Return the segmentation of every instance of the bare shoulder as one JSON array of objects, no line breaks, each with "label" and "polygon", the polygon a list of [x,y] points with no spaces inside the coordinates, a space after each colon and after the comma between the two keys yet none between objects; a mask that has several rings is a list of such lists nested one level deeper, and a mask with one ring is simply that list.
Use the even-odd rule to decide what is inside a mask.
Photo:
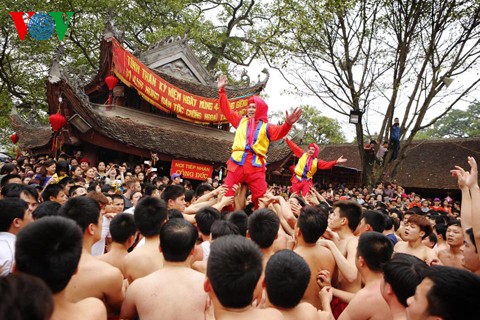
[{"label": "bare shoulder", "polygon": [[107,319],[107,313],[105,305],[100,299],[94,298],[86,298],[75,304],[78,309],[78,314],[82,314],[84,319]]},{"label": "bare shoulder", "polygon": [[266,308],[264,309],[256,309],[260,312],[262,312],[258,314],[261,315],[261,319],[276,320],[280,320],[284,319],[283,315],[282,314],[279,310],[272,308]]},{"label": "bare shoulder", "polygon": [[295,319],[310,320],[315,320],[319,319],[319,316],[318,311],[314,306],[309,303],[305,302],[301,302],[295,307],[296,311]]},{"label": "bare shoulder", "polygon": [[405,248],[408,244],[406,241],[399,241],[395,244],[394,249],[395,251],[404,250]]}]

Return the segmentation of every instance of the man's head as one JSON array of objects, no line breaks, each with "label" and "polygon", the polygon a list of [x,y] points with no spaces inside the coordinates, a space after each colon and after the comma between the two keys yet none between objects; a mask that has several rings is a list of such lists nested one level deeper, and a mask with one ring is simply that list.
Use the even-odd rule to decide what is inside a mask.
[{"label": "man's head", "polygon": [[169,209],[176,209],[182,212],[185,210],[185,189],[183,186],[179,185],[173,185],[173,184],[166,187],[163,193],[163,197]]},{"label": "man's head", "polygon": [[318,145],[314,143],[310,143],[308,146],[307,150],[307,154],[312,157],[317,158],[320,150]]},{"label": "man's head", "polygon": [[[114,216],[111,221],[109,228],[112,239],[112,241],[118,243],[122,244],[126,244],[130,239],[133,244],[135,234],[137,229],[135,223],[133,215],[126,213],[121,213]],[[132,244],[131,244],[126,246],[128,247]]]},{"label": "man's head", "polygon": [[265,281],[268,298],[272,305],[279,308],[290,309],[295,307],[303,297],[309,282],[311,274],[310,268],[304,259],[294,251],[285,249],[277,252],[270,258],[266,266],[265,273]]},{"label": "man's head", "polygon": [[29,223],[33,221],[31,213],[29,212],[27,203],[25,201],[18,198],[6,198],[4,199],[0,199],[0,232],[8,232],[13,234],[17,234],[22,228],[26,227]]},{"label": "man's head", "polygon": [[398,301],[405,307],[407,307],[407,298],[414,295],[416,287],[420,284],[424,277],[426,271],[429,267],[425,262],[415,256],[409,254],[396,252],[389,261],[384,264],[382,268],[384,276],[382,285],[381,286],[381,292],[386,301],[394,295]]},{"label": "man's head", "polygon": [[260,120],[264,122],[268,122],[268,106],[263,99],[258,96],[254,95],[248,99],[247,115],[246,113],[247,118],[251,118],[253,115],[255,118],[255,120]]},{"label": "man's head", "polygon": [[198,238],[198,233],[194,226],[189,222],[184,219],[171,219],[162,226],[160,232],[160,247],[166,261],[173,262],[181,262],[186,261],[189,256],[193,253],[193,249]]},{"label": "man's head", "polygon": [[357,230],[359,234],[368,231],[376,231],[381,233],[385,230],[386,224],[385,216],[387,216],[380,211],[376,210],[367,210],[362,213],[362,218],[358,226]]},{"label": "man's head", "polygon": [[227,213],[225,216],[225,220],[226,220],[231,222],[237,226],[239,230],[241,235],[246,236],[248,227],[248,215],[242,210],[238,210]]},{"label": "man's head", "polygon": [[141,185],[139,179],[135,177],[131,177],[126,183],[127,189],[127,191],[131,193],[136,192],[141,192]]},{"label": "man's head", "polygon": [[399,124],[399,118],[397,117],[395,118],[394,119],[394,124]]},{"label": "man's head", "polygon": [[352,201],[345,200],[341,200],[334,203],[334,211],[330,214],[329,219],[329,227],[334,231],[340,230],[343,226],[347,226],[353,233],[358,226],[362,213],[362,207],[358,204]]},{"label": "man's head", "polygon": [[71,198],[83,196],[86,196],[87,192],[87,191],[83,186],[77,185],[78,186],[71,187],[70,190],[70,196]]},{"label": "man's head", "polygon": [[0,186],[3,188],[6,185],[12,183],[22,184],[22,179],[20,175],[11,173],[9,174],[7,174],[1,178]]},{"label": "man's head", "polygon": [[59,215],[59,210],[61,206],[58,202],[49,201],[45,201],[41,203],[40,203],[37,208],[33,211],[33,219],[35,220],[48,216],[55,216]]},{"label": "man's head", "polygon": [[42,193],[43,202],[44,201],[51,201],[59,203],[60,205],[64,204],[67,200],[68,198],[64,191],[63,187],[58,184],[48,184],[50,185],[46,186]]},{"label": "man's head", "polygon": [[160,199],[149,196],[146,196],[140,200],[135,208],[134,215],[135,223],[138,229],[143,236],[148,237],[158,236],[160,232],[161,227],[165,222],[167,218],[167,207],[164,201]]},{"label": "man's head", "polygon": [[416,214],[414,214],[409,217],[405,226],[404,237],[405,235],[405,240],[415,240],[419,238],[423,239],[429,236],[433,229],[431,224],[426,217]]},{"label": "man's head", "polygon": [[417,286],[414,296],[408,297],[407,302],[408,306],[406,310],[408,319],[436,319],[451,320],[455,319],[470,320],[475,320],[479,318],[478,303],[480,300],[480,277],[472,272],[458,268],[443,266],[432,266],[426,272],[425,277],[421,283]]},{"label": "man's head", "polygon": [[248,306],[252,303],[254,291],[262,272],[262,255],[258,247],[251,241],[239,235],[231,235],[220,237],[212,243],[206,272],[207,278],[204,287],[211,297],[215,296],[223,307],[237,309],[244,308]]},{"label": "man's head", "polygon": [[205,236],[209,236],[210,235],[211,227],[215,220],[220,220],[221,216],[220,217],[220,212],[216,209],[212,207],[204,207],[199,210],[195,215],[195,219],[199,232]]},{"label": "man's head", "polygon": [[116,194],[114,194],[110,196],[112,200],[112,213],[120,213],[124,211],[125,201],[124,197],[122,195]]},{"label": "man's head", "polygon": [[50,288],[54,294],[64,290],[77,268],[80,258],[82,250],[82,233],[78,225],[72,220],[57,216],[55,217],[46,217],[35,222],[28,226],[18,234],[16,242],[15,261],[17,270],[41,278]]},{"label": "man's head", "polygon": [[181,174],[177,173],[173,173],[171,176],[172,185],[180,185],[181,183]]},{"label": "man's head", "polygon": [[265,249],[270,248],[277,237],[280,226],[280,221],[278,217],[273,210],[269,209],[258,209],[251,214],[248,220],[248,235],[260,248]]},{"label": "man's head", "polygon": [[393,253],[393,244],[386,236],[381,233],[373,231],[363,233],[359,238],[357,250],[357,267],[361,265],[366,265],[371,271],[378,272],[382,272],[382,267],[386,262],[390,260]]},{"label": "man's head", "polygon": [[59,209],[59,215],[74,220],[79,225],[85,237],[92,237],[95,242],[100,240],[103,219],[100,213],[100,207],[98,203],[91,198],[85,197],[74,197],[76,198],[71,198]]},{"label": "man's head", "polygon": [[303,239],[307,243],[315,243],[323,234],[326,230],[328,225],[328,218],[321,208],[314,206],[306,206],[301,209],[297,222],[297,234],[300,233]]}]

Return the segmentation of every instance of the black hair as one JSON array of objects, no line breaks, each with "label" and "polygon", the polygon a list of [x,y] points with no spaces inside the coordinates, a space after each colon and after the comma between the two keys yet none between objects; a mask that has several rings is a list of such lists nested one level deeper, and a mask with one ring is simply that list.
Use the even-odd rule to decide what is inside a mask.
[{"label": "black hair", "polygon": [[348,220],[348,225],[350,229],[352,232],[356,230],[360,221],[362,213],[362,209],[360,205],[352,201],[345,200],[341,200],[334,203],[334,208],[339,208],[340,210],[339,212],[341,217],[349,219]]},{"label": "black hair", "polygon": [[215,220],[211,226],[211,238],[212,240],[228,235],[240,235],[240,232],[237,226],[231,222],[223,220]]},{"label": "black hair", "polygon": [[248,220],[249,216],[242,210],[237,210],[228,213],[224,215],[224,219],[231,222],[237,226],[242,236],[246,236],[248,227]]},{"label": "black hair", "polygon": [[58,185],[62,186],[63,188],[68,184],[72,184],[74,183],[74,179],[68,176],[63,178],[58,182]]},{"label": "black hair", "polygon": [[211,249],[208,261],[206,273],[212,288],[221,305],[227,308],[243,308],[248,306],[252,303],[254,291],[262,272],[262,255],[258,247],[251,241],[239,235],[228,235],[219,238],[211,243]]},{"label": "black hair", "polygon": [[393,245],[389,238],[382,234],[378,232],[374,231],[370,231],[364,233],[359,237],[357,251],[357,256],[363,257],[368,268],[373,271],[377,272],[381,271],[383,266],[386,262],[390,260],[393,253]]},{"label": "black hair", "polygon": [[11,225],[15,219],[24,219],[26,212],[28,208],[28,204],[24,200],[17,198],[6,198],[4,199],[0,199],[0,232],[6,232],[10,229]]},{"label": "black hair", "polygon": [[479,253],[478,252],[477,245],[475,239],[474,232],[473,234],[473,230],[471,227],[465,230],[466,235],[470,238],[470,240],[474,246],[475,248],[475,252]]},{"label": "black hair", "polygon": [[168,205],[168,200],[172,200],[174,201],[178,198],[185,194],[185,189],[183,186],[179,185],[168,185],[165,189],[163,193],[163,198]]},{"label": "black hair", "polygon": [[135,235],[137,229],[135,223],[133,215],[126,213],[121,213],[114,216],[111,221],[109,227],[110,232],[113,242],[124,244],[131,236]]},{"label": "black hair", "polygon": [[99,218],[100,214],[100,207],[98,203],[94,199],[87,197],[75,197],[70,199],[64,204],[63,204],[59,211],[59,215],[73,220],[77,222],[81,229],[83,233],[84,233],[90,224],[98,225]]},{"label": "black hair", "polygon": [[144,195],[149,196],[151,196],[155,190],[158,190],[158,188],[154,185],[152,183],[146,182],[143,187],[144,189]]},{"label": "black hair", "polygon": [[8,184],[10,183],[6,182],[12,179],[17,178],[21,180],[22,180],[22,177],[20,175],[16,174],[9,173],[11,174],[7,174],[1,178],[0,186],[3,187]]},{"label": "black hair", "polygon": [[164,257],[166,261],[175,262],[182,262],[186,260],[192,251],[198,238],[198,233],[195,227],[189,222],[183,219],[171,219],[163,225],[160,231],[160,245]]},{"label": "black hair", "polygon": [[60,175],[60,172],[64,172],[68,175],[70,175],[70,170],[69,165],[67,161],[66,161],[61,160],[56,163],[56,171],[57,175]]},{"label": "black hair", "polygon": [[0,175],[4,175],[12,173],[16,169],[16,165],[15,165],[11,163],[5,163],[0,169]]},{"label": "black hair", "polygon": [[186,190],[185,193],[185,201],[187,202],[191,202],[194,196],[195,192],[192,190]]},{"label": "black hair", "polygon": [[64,290],[77,268],[81,256],[83,236],[79,227],[74,221],[62,217],[54,216],[52,217],[46,217],[28,225],[18,233],[16,242],[15,261],[18,270],[38,277],[45,281],[54,294]]},{"label": "black hair", "polygon": [[478,303],[480,300],[480,276],[466,270],[458,268],[443,266],[431,266],[426,272],[426,276],[433,284],[427,295],[428,306],[427,309],[427,314],[439,317],[445,320],[453,320],[457,319],[468,320],[475,320],[479,318]]},{"label": "black hair", "polygon": [[167,210],[168,219],[185,219],[183,215],[179,210],[175,209],[172,208]]},{"label": "black hair", "polygon": [[51,291],[44,282],[36,277],[26,274],[18,273],[16,274],[10,274],[4,277],[0,277],[0,296],[2,297],[0,305],[0,319],[21,320],[25,319],[40,320],[50,319],[53,313],[54,307],[53,297]]},{"label": "black hair", "polygon": [[[108,193],[110,191],[115,191],[115,187],[111,186],[113,185],[108,184],[104,184],[101,188],[101,192],[104,193]],[[110,194],[109,196],[111,196]]]},{"label": "black hair", "polygon": [[219,220],[221,217],[220,212],[216,209],[212,207],[205,207],[200,209],[199,209],[197,213],[195,215],[195,220],[198,228],[201,233],[207,236],[210,234],[212,224],[213,224],[215,220]]},{"label": "black hair", "polygon": [[328,216],[324,213],[322,209],[312,206],[306,206],[301,209],[297,222],[298,228],[299,228],[306,243],[315,243],[323,234],[326,230],[328,226]]},{"label": "black hair", "polygon": [[55,216],[59,215],[59,210],[61,206],[59,203],[52,201],[45,201],[41,203],[37,206],[37,208],[33,211],[32,215],[35,220],[48,216]]},{"label": "black hair", "polygon": [[149,196],[146,196],[139,200],[135,208],[134,215],[136,225],[142,235],[146,237],[151,237],[159,234],[162,224],[166,221],[167,217],[167,205],[163,200]]},{"label": "black hair", "polygon": [[407,307],[407,298],[413,296],[417,287],[423,279],[426,271],[429,267],[426,263],[417,257],[409,254],[403,253],[395,252],[390,260],[385,263],[382,268],[384,275],[385,282],[387,282],[391,286],[394,293],[398,300],[403,306]]},{"label": "black hair", "polygon": [[434,230],[436,231],[437,235],[441,235],[444,241],[445,239],[446,241],[446,237],[447,225],[444,223],[438,223],[440,224],[435,224],[433,227]]},{"label": "black hair", "polygon": [[273,243],[277,237],[280,226],[280,220],[273,210],[265,208],[266,209],[259,209],[253,212],[251,216],[248,219],[248,232],[250,237],[260,248],[265,249],[270,247]]},{"label": "black hair", "polygon": [[381,233],[386,229],[386,225],[385,216],[384,214],[377,210],[367,210],[363,212],[363,218],[365,219],[365,223],[370,225],[372,227],[373,231],[376,231]]},{"label": "black hair", "polygon": [[48,184],[50,185],[46,186],[42,193],[43,202],[44,201],[50,201],[50,197],[52,197],[56,198],[61,191],[63,191],[63,187],[57,184]]},{"label": "black hair", "polygon": [[207,183],[200,183],[195,190],[195,197],[199,198],[199,197],[203,196],[205,192],[209,191],[213,191],[214,190],[213,186]]},{"label": "black hair", "polygon": [[287,309],[291,309],[297,305],[303,297],[308,285],[310,279],[311,273],[309,266],[303,258],[292,250],[283,249],[277,252],[270,257],[266,266],[265,273],[265,277],[266,289],[269,301],[276,307]]}]

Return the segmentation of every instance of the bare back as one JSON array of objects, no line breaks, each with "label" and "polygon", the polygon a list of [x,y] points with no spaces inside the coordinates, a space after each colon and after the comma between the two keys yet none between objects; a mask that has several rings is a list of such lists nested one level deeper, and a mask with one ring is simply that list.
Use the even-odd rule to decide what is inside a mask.
[{"label": "bare back", "polygon": [[203,289],[203,284],[205,279],[205,275],[190,268],[186,267],[172,267],[168,266],[134,282],[128,289],[126,299],[122,311],[122,317],[132,318],[133,313],[137,312],[139,317],[143,320],[156,319],[187,320],[203,320],[207,299],[207,295]]},{"label": "bare back", "polygon": [[382,296],[380,286],[380,280],[379,280],[367,285],[356,293],[344,311],[339,315],[338,320],[392,320],[392,315],[388,305]]},{"label": "bare back", "polygon": [[297,319],[306,320],[319,320],[319,315],[317,309],[309,303],[303,302],[302,302],[298,304],[298,305],[291,309],[285,310],[279,310],[281,311],[283,315],[285,320],[299,320]]},{"label": "bare back", "polygon": [[96,257],[96,258],[109,264],[119,269],[124,276],[124,278],[126,278],[125,274],[124,265],[124,260],[125,256],[129,253],[125,250],[117,250],[113,248],[110,251],[102,255]]},{"label": "bare back", "polygon": [[130,284],[137,279],[144,277],[162,268],[163,266],[163,256],[159,250],[159,245],[152,245],[147,243],[143,246],[136,249],[126,255],[124,259],[124,268],[125,274]]},{"label": "bare back", "polygon": [[94,297],[103,301],[107,307],[107,310],[117,313],[119,312],[124,298],[123,283],[123,276],[118,269],[104,262],[99,260],[88,254],[82,253],[80,261],[78,265],[78,272],[72,278],[66,288],[66,296],[69,301],[77,302],[90,297]]},{"label": "bare back", "polygon": [[311,272],[309,283],[304,295],[302,301],[307,302],[314,306],[314,307],[321,310],[321,302],[318,294],[319,290],[316,280],[317,273],[322,270],[327,270],[331,273],[333,273],[335,266],[335,261],[333,256],[331,252],[326,248],[320,245],[316,245],[312,246],[298,246],[294,251],[306,260]]},{"label": "bare back", "polygon": [[105,306],[102,301],[96,298],[87,298],[82,300],[75,303],[64,301],[60,301],[57,299],[55,299],[55,306],[53,314],[50,320],[65,320],[63,319],[76,320],[91,319],[102,320],[107,319],[107,312]]}]

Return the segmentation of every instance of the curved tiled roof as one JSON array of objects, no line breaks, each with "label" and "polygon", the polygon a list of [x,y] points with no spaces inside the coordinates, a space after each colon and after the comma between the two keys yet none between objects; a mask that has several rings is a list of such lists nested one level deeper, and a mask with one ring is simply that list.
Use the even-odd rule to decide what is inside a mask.
[{"label": "curved tiled roof", "polygon": [[49,142],[53,132],[50,126],[32,126],[22,119],[20,117],[17,113],[12,113],[10,116],[11,122],[11,126],[15,131],[19,137],[18,144],[23,148],[32,149],[45,146]]}]

